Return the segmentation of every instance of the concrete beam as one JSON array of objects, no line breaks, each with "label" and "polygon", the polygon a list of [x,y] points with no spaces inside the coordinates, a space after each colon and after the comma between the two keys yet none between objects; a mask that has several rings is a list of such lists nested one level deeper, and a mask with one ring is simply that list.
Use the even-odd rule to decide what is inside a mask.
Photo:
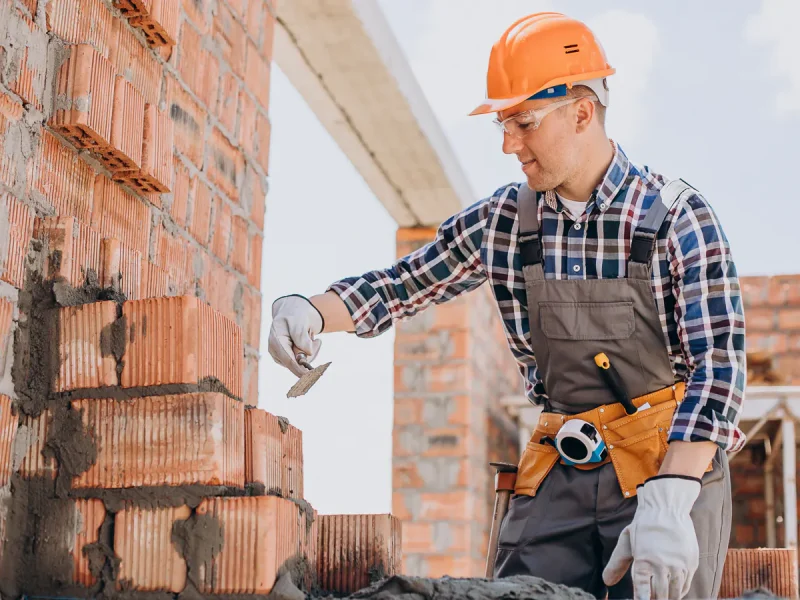
[{"label": "concrete beam", "polygon": [[401,227],[434,226],[475,200],[467,181],[376,0],[293,0],[279,3],[274,49],[274,60],[296,88],[390,214]]}]

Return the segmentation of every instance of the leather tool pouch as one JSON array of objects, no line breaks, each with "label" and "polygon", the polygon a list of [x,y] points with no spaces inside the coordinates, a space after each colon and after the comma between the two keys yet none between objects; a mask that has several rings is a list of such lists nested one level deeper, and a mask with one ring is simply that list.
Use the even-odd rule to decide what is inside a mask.
[{"label": "leather tool pouch", "polygon": [[[674,395],[669,388],[642,398],[656,405],[628,416],[620,404],[613,404],[570,416],[543,414],[520,460],[515,490],[516,494],[534,496],[546,476],[560,459],[558,452],[552,445],[540,443],[545,436],[554,437],[563,422],[575,418],[583,419],[594,424],[603,436],[623,494],[627,498],[635,496],[637,486],[649,478],[657,475],[668,449],[668,433],[679,398],[682,398],[683,386]],[[601,466],[606,462],[579,466],[585,470]],[[712,469],[711,463],[706,472]],[[666,395],[669,399],[662,399]]]}]

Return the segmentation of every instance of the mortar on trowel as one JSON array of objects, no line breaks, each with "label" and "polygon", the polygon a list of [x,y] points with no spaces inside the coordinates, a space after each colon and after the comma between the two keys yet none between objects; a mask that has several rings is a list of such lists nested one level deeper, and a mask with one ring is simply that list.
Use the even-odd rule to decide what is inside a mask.
[{"label": "mortar on trowel", "polygon": [[318,381],[330,365],[331,361],[313,368],[307,360],[307,355],[301,352],[295,356],[298,363],[307,370],[289,390],[287,393],[287,398],[302,396]]}]

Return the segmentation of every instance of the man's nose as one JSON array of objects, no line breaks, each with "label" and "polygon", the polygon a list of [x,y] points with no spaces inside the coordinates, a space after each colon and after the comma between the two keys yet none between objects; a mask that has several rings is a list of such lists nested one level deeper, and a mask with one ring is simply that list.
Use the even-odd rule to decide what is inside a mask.
[{"label": "man's nose", "polygon": [[520,152],[523,148],[522,140],[503,132],[503,142],[502,149],[505,154],[516,154]]}]

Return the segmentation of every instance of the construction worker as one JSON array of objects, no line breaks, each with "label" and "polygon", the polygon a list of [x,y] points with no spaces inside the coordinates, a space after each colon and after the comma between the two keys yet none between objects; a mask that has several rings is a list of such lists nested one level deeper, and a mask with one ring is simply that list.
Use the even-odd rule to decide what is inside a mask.
[{"label": "construction worker", "polygon": [[320,296],[284,296],[275,301],[268,350],[276,361],[302,376],[295,354],[318,355],[321,332],[349,331],[366,338],[383,333],[395,322],[489,282],[529,399],[544,409],[520,462],[515,489],[500,531],[495,577],[528,574],[584,589],[599,598],[712,598],[717,596],[730,533],[731,499],[727,453],[740,449],[746,440],[737,426],[745,384],[744,317],[737,273],[726,236],[706,198],[680,179],[670,180],[632,162],[605,131],[604,120],[609,101],[608,77],[614,73],[598,40],[586,25],[557,12],[529,15],[512,24],[492,48],[488,69],[488,97],[472,114],[496,113],[504,153],[518,157],[525,182],[509,184],[443,222],[433,241],[387,268],[336,281]]}]

